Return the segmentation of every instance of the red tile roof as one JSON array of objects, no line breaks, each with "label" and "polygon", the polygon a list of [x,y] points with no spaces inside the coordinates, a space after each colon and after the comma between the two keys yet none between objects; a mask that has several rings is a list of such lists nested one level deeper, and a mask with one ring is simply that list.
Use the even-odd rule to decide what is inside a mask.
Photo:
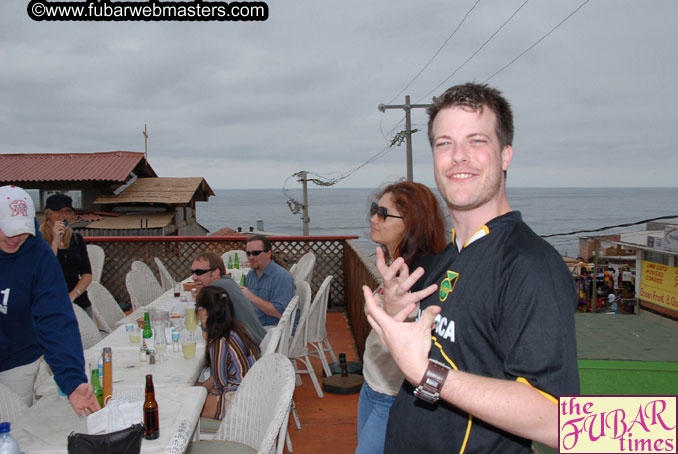
[{"label": "red tile roof", "polygon": [[145,161],[143,152],[115,151],[113,152],[94,153],[40,154],[0,154],[0,184],[19,184],[23,182],[34,182],[57,181],[61,182],[74,181],[97,181],[117,183],[124,183],[130,174],[140,162],[144,161],[145,174],[140,176],[157,176],[150,166]]}]

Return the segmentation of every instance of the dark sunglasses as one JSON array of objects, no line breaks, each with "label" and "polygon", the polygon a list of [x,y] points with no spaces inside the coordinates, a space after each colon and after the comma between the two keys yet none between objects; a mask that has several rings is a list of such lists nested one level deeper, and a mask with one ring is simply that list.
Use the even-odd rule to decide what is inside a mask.
[{"label": "dark sunglasses", "polygon": [[388,214],[387,207],[379,206],[376,202],[372,202],[370,209],[370,216],[377,215],[383,222],[389,217],[404,219],[404,217],[402,216]]},{"label": "dark sunglasses", "polygon": [[191,272],[197,276],[201,276],[204,274],[215,270],[215,268],[211,268],[207,269],[195,269]]},{"label": "dark sunglasses", "polygon": [[249,257],[250,256],[257,256],[266,251],[262,250],[255,250],[253,251],[246,251],[246,255]]}]

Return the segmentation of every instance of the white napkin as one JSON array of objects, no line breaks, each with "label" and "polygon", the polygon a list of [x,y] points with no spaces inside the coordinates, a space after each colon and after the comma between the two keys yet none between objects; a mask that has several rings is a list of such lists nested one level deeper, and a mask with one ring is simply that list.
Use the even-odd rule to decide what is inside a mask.
[{"label": "white napkin", "polygon": [[124,429],[136,423],[143,423],[143,401],[138,401],[130,402],[123,400],[115,399],[111,399],[103,409],[92,414],[87,417],[87,428],[89,434],[95,434],[104,432],[109,433]]}]

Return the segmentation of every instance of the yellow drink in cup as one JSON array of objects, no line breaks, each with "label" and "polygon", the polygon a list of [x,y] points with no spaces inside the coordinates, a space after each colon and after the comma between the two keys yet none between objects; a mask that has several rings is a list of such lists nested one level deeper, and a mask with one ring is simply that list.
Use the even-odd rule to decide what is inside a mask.
[{"label": "yellow drink in cup", "polygon": [[135,344],[139,344],[141,339],[141,334],[139,328],[134,324],[127,324],[126,327],[126,331],[128,335],[130,343],[130,344],[134,345]]},{"label": "yellow drink in cup", "polygon": [[137,329],[135,332],[130,332],[129,335],[129,339],[131,344],[139,344],[141,339],[140,333]]},{"label": "yellow drink in cup", "polygon": [[182,348],[183,354],[186,359],[190,359],[195,357],[196,349],[196,343],[197,342],[193,341],[192,342],[188,342],[182,343]]},{"label": "yellow drink in cup", "polygon": [[191,307],[187,307],[186,310],[186,314],[185,319],[186,329],[191,332],[193,332],[197,327],[197,322],[195,306]]}]

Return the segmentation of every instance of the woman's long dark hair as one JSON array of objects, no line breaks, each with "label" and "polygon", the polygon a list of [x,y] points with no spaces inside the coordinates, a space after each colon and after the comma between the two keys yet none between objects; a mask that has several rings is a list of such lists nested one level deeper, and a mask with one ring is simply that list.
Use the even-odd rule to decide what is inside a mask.
[{"label": "woman's long dark hair", "polygon": [[228,294],[223,288],[216,286],[206,286],[200,290],[196,298],[196,309],[201,308],[205,309],[207,313],[206,330],[207,328],[207,347],[205,353],[206,366],[209,367],[210,363],[209,351],[211,346],[215,345],[222,338],[228,340],[232,330],[236,333],[242,341],[245,347],[247,354],[257,357],[260,355],[260,350],[256,342],[248,330],[241,322],[236,319],[233,304]]},{"label": "woman's long dark hair", "polygon": [[435,254],[444,249],[447,243],[445,239],[446,231],[443,213],[437,199],[431,190],[423,184],[407,181],[401,181],[388,185],[378,192],[375,201],[385,194],[390,193],[394,204],[404,221],[405,229],[401,238],[394,249],[395,257],[387,257],[391,259],[402,257],[408,265],[413,258],[418,256]]}]

